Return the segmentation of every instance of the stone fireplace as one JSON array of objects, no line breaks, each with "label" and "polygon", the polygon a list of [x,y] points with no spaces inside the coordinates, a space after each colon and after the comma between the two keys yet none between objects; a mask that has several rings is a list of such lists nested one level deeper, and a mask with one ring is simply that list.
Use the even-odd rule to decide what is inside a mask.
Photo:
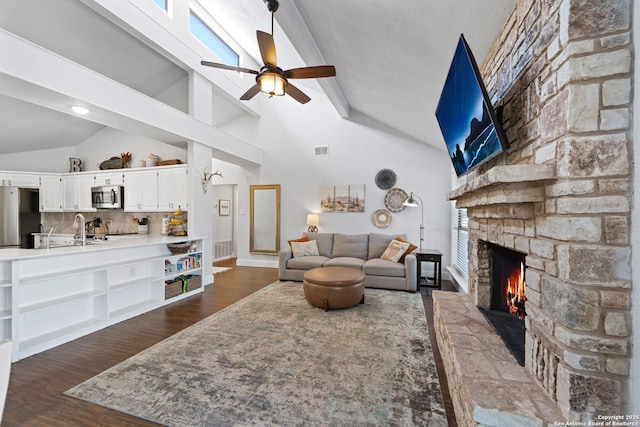
[{"label": "stone fireplace", "polygon": [[508,151],[466,176],[448,196],[469,215],[469,255],[468,294],[475,307],[491,307],[491,292],[486,251],[489,244],[505,247],[526,255],[525,369],[528,375],[557,406],[566,420],[593,421],[600,415],[627,414],[631,348],[631,272],[630,221],[632,186],[630,156],[633,147],[630,126],[632,82],[631,5],[629,0],[520,0],[481,68],[489,92],[504,108],[503,125],[511,145]]}]

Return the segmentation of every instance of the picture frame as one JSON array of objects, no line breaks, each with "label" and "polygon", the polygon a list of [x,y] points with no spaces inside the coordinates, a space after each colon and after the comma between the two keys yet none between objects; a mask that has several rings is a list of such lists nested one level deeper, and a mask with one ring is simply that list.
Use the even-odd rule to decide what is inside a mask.
[{"label": "picture frame", "polygon": [[331,212],[338,213],[355,212],[363,213],[365,210],[365,184],[350,184],[348,185],[335,185],[321,188],[320,203],[320,208],[321,212]]},{"label": "picture frame", "polygon": [[222,216],[229,216],[230,214],[230,200],[224,199],[219,199],[219,215]]}]

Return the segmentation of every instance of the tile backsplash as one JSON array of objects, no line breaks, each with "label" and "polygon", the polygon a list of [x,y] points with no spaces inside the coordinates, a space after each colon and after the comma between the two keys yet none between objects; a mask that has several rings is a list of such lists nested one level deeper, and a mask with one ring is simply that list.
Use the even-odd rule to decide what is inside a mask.
[{"label": "tile backsplash", "polygon": [[[95,212],[81,212],[84,216],[86,221],[91,221],[98,216],[105,225],[111,220],[111,226],[108,227],[110,234],[129,234],[138,232],[138,224],[134,219],[142,220],[142,218],[148,218],[149,234],[161,234],[162,226],[162,218],[166,217],[171,218],[171,214],[162,212],[148,213],[141,212],[133,213],[120,210],[103,210]],[[58,234],[70,234],[75,232],[73,226],[75,216],[78,212],[50,212],[43,214],[43,221],[44,231],[48,232],[51,227],[55,227],[54,233]],[[183,215],[185,220],[187,219],[187,214],[185,211]]]}]

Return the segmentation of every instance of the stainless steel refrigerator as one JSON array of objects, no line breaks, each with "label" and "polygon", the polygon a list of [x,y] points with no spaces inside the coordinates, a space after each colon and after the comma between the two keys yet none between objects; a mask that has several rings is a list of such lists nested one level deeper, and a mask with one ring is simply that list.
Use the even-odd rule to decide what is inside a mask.
[{"label": "stainless steel refrigerator", "polygon": [[36,233],[40,232],[40,219],[38,189],[23,189],[16,187],[0,187],[0,247],[10,247],[33,248],[33,238],[32,233]]}]

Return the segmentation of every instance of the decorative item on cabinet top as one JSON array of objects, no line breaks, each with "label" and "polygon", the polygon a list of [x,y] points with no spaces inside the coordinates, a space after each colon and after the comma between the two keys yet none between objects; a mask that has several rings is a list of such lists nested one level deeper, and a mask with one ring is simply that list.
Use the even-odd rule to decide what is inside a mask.
[{"label": "decorative item on cabinet top", "polygon": [[114,156],[109,159],[106,160],[97,165],[100,170],[117,169],[122,169],[124,166],[123,159],[119,158],[121,157]]}]

